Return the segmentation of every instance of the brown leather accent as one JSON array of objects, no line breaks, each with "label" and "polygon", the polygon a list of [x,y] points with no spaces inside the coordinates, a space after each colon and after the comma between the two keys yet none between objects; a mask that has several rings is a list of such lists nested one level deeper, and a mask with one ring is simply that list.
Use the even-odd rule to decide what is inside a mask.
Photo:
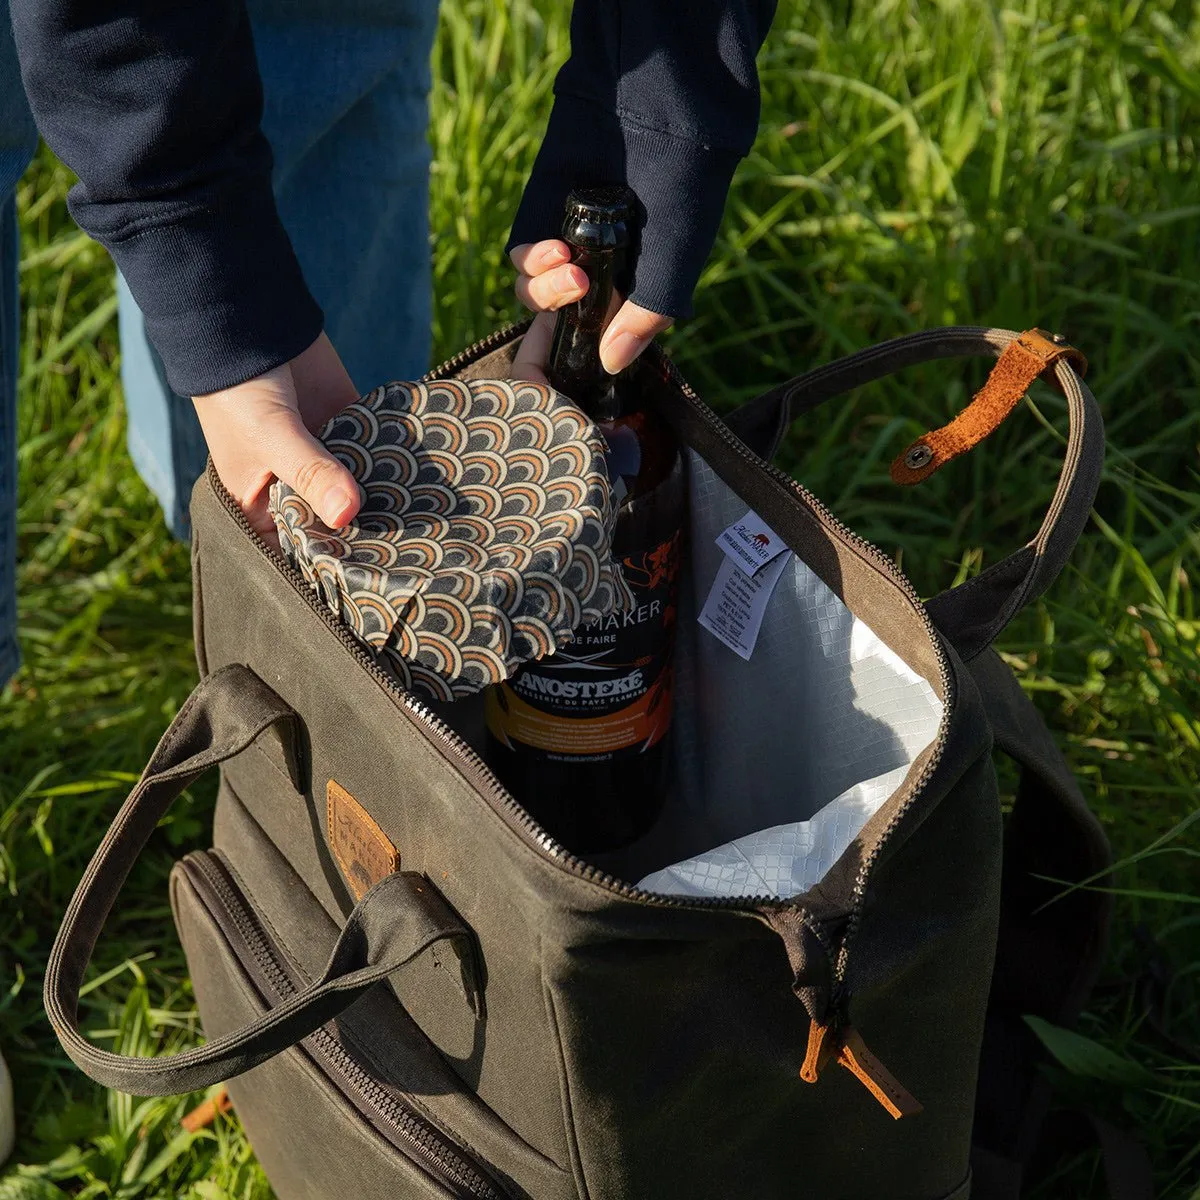
[{"label": "brown leather accent", "polygon": [[823,1024],[811,1019],[805,1058],[800,1071],[800,1076],[806,1083],[815,1083],[833,1050],[830,1025]]},{"label": "brown leather accent", "polygon": [[850,1071],[867,1089],[894,1119],[922,1112],[922,1106],[891,1074],[866,1046],[858,1032],[851,1026],[844,1026],[835,1033],[833,1027],[811,1020],[805,1058],[800,1071],[800,1078],[808,1083],[816,1083],[822,1071],[835,1053],[838,1064]]},{"label": "brown leather accent", "polygon": [[842,1032],[842,1044],[837,1061],[859,1080],[894,1119],[923,1112],[923,1107],[890,1073],[869,1050],[856,1030],[847,1026]]},{"label": "brown leather accent", "polygon": [[222,1086],[219,1091],[185,1115],[179,1123],[185,1132],[193,1133],[209,1126],[215,1121],[218,1115],[231,1112],[233,1105],[226,1089]]},{"label": "brown leather accent", "polygon": [[388,875],[399,869],[400,855],[380,827],[351,794],[331,778],[327,786],[327,835],[332,852],[356,901],[361,900],[368,890]]},{"label": "brown leather accent", "polygon": [[1004,349],[985,383],[966,408],[945,426],[927,433],[908,446],[891,464],[890,475],[895,483],[907,486],[922,482],[948,462],[972,449],[999,427],[1025,395],[1034,380],[1041,377],[1058,388],[1053,368],[1057,362],[1066,359],[1081,377],[1086,374],[1087,361],[1080,351],[1035,328],[1023,333]]}]

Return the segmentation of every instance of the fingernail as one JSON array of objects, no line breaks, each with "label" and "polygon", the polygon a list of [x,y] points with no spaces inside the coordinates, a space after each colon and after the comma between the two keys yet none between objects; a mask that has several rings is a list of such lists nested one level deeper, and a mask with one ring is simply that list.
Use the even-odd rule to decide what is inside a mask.
[{"label": "fingernail", "polygon": [[559,286],[556,298],[556,305],[560,306],[578,299],[587,292],[589,281],[587,275],[580,268],[572,266],[563,269],[558,280]]},{"label": "fingernail", "polygon": [[648,343],[649,339],[640,337],[627,330],[622,330],[605,338],[600,349],[601,364],[609,374],[616,374],[627,367],[638,356]]},{"label": "fingernail", "polygon": [[543,252],[539,259],[539,265],[547,267],[557,262],[565,260],[570,254],[561,243],[552,246]]},{"label": "fingernail", "polygon": [[332,528],[342,528],[351,520],[360,506],[359,497],[339,486],[330,489],[323,498],[324,520]]}]

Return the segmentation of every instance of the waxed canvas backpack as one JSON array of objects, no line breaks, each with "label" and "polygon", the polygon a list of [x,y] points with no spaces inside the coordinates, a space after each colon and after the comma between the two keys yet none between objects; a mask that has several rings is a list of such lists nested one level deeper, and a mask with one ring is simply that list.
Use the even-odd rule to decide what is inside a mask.
[{"label": "waxed canvas backpack", "polygon": [[[680,600],[673,780],[660,828],[628,850],[586,862],[550,840],[499,783],[480,755],[479,705],[467,698],[435,709],[400,689],[287,564],[257,538],[211,469],[193,494],[196,647],[201,676],[93,859],[64,918],[45,980],[46,1009],[67,1052],[94,1080],[138,1095],[186,1092],[224,1083],[279,1197],[461,1197],[616,1200],[670,1197],[937,1200],[1017,1198],[1049,1102],[1026,1014],[1070,1025],[1087,997],[1104,944],[1109,898],[1056,884],[1104,875],[1109,847],[1049,733],[991,644],[1012,617],[1054,580],[1084,526],[1099,480],[1104,435],[1079,354],[1049,335],[953,327],[898,339],[797,377],[720,420],[657,350],[646,383],[686,450],[690,551]],[[901,571],[770,461],[785,431],[814,406],[918,362],[978,355],[999,358],[987,384],[960,417],[901,452],[892,472],[911,485],[987,436],[1040,375],[1064,393],[1070,422],[1064,466],[1043,525],[1030,542],[972,579],[923,603]],[[88,960],[128,872],[166,809],[202,771],[222,772],[211,849],[188,854],[173,870],[170,895],[208,1041],[172,1058],[122,1059],[81,1035],[77,1007]],[[782,538],[792,556],[764,607],[751,654],[736,654],[696,620],[722,563],[716,537],[750,511]],[[760,893],[722,894],[693,881],[712,846],[742,847],[748,837],[771,854]],[[521,328],[496,333],[431,374],[431,378],[504,378]],[[1021,780],[1012,813],[1002,819],[992,752],[1015,759]],[[692,863],[691,894],[637,888],[648,871]],[[805,863],[798,894],[781,885]]]}]

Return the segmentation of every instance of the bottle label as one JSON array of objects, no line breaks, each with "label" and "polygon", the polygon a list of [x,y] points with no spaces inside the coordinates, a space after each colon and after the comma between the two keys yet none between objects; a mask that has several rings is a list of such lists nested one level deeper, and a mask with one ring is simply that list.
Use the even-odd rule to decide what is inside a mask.
[{"label": "bottle label", "polygon": [[623,569],[636,601],[631,607],[576,630],[575,640],[552,655],[526,666],[510,680],[487,690],[487,719],[491,733],[505,746],[539,752],[548,758],[575,762],[633,756],[650,748],[668,732],[672,713],[673,643],[680,558],[679,533],[651,550],[623,559]]}]

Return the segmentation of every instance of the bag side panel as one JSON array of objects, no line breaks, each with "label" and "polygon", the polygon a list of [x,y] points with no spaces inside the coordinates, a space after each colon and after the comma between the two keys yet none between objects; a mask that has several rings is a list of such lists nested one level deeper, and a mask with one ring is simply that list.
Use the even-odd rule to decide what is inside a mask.
[{"label": "bag side panel", "polygon": [[[990,649],[970,663],[996,729],[996,745],[1021,767],[1020,785],[1005,831],[1003,885],[997,967],[991,995],[977,1103],[975,1139],[989,1156],[1007,1165],[1017,1177],[1035,1149],[1051,1092],[1038,1067],[1046,1059],[1040,1044],[1022,1019],[1028,1013],[1067,1027],[1074,1025],[1093,987],[1105,949],[1113,904],[1112,896],[1104,893],[1112,855],[1103,829],[1088,807],[1067,763],[1041,717],[1007,665]],[[1063,893],[1063,886],[1047,880],[1094,880],[1096,888]]]}]

